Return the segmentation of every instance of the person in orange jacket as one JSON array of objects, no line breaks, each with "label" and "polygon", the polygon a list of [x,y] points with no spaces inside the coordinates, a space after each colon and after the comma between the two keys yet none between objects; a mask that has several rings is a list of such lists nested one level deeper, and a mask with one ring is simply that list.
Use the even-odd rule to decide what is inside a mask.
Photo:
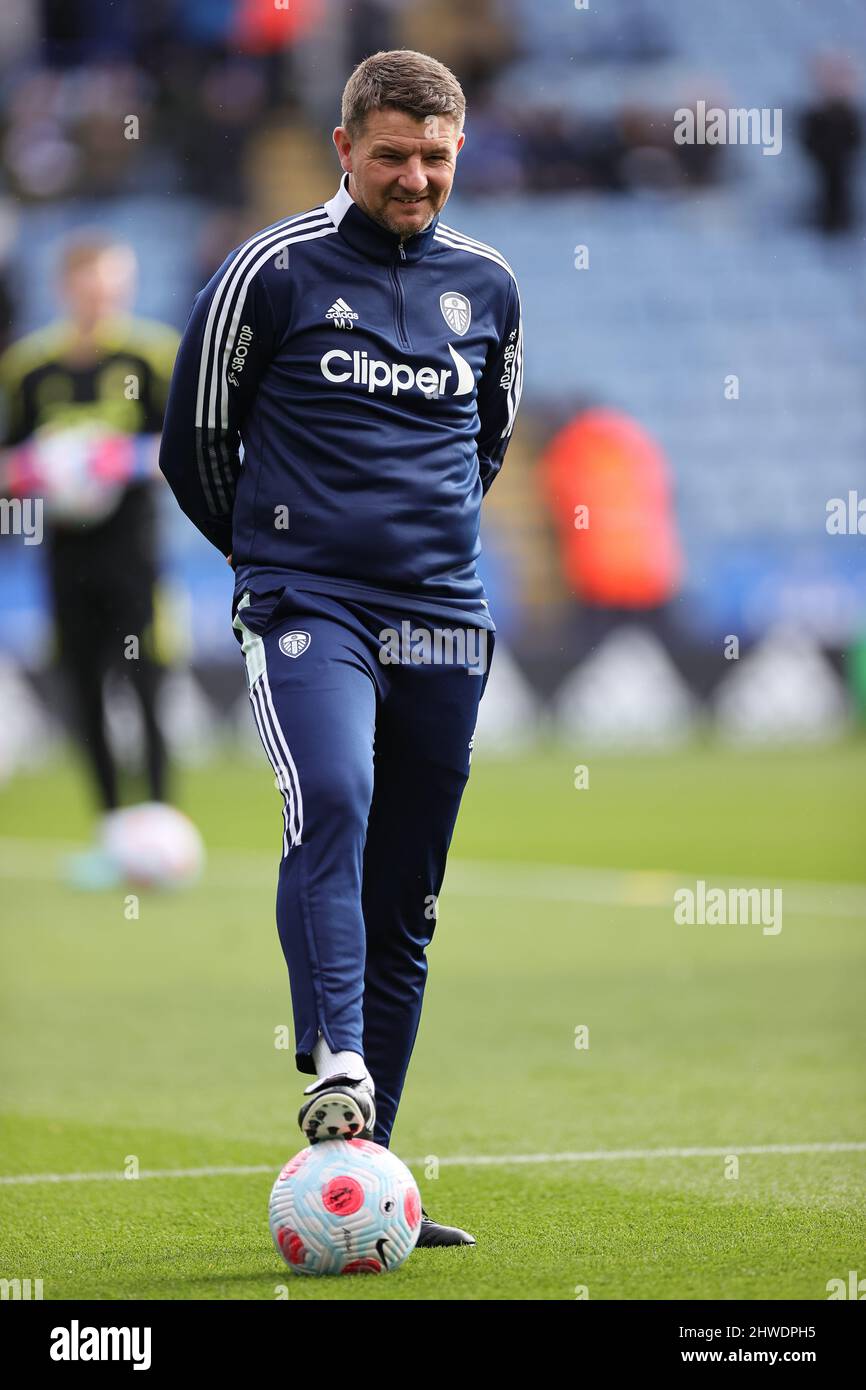
[{"label": "person in orange jacket", "polygon": [[668,606],[680,592],[684,566],[675,515],[668,466],[660,447],[634,419],[613,408],[595,406],[582,410],[553,436],[540,462],[541,483],[557,533],[563,578],[581,606],[584,636],[590,646],[622,621],[643,621],[657,629],[666,625]]}]

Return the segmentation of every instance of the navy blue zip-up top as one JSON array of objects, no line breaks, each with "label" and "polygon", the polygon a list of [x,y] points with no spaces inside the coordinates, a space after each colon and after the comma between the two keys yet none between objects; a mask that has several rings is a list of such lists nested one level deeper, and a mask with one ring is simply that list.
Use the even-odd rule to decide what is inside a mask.
[{"label": "navy blue zip-up top", "polygon": [[310,591],[350,595],[493,627],[477,566],[481,500],[502,464],[520,400],[523,376],[521,304],[514,273],[498,251],[435,220],[405,241],[373,221],[352,199],[345,173],[335,196],[323,205],[276,223],[235,249],[196,298],[175,365],[162,438],[160,466],[184,511],[223,554],[232,554],[236,575],[235,602],[244,588],[265,592],[289,583]]}]

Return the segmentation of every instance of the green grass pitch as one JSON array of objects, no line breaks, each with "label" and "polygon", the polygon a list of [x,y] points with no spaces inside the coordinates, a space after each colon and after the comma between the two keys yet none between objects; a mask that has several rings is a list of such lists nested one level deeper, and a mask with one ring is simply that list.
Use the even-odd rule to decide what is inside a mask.
[{"label": "green grass pitch", "polygon": [[[229,759],[182,774],[180,800],[205,831],[210,853],[206,879],[182,895],[142,894],[139,920],[126,920],[123,893],[75,894],[58,876],[65,844],[86,839],[90,822],[77,768],[67,760],[9,783],[0,793],[0,891],[2,895],[2,1176],[40,1180],[0,1183],[0,1278],[42,1278],[45,1299],[574,1299],[584,1287],[590,1299],[826,1299],[827,1280],[865,1274],[866,1116],[863,1013],[866,906],[866,744],[858,739],[827,750],[738,753],[702,746],[670,756],[595,757],[554,746],[516,760],[475,759],[442,896],[421,1029],[393,1139],[394,1150],[412,1164],[427,1209],[476,1233],[476,1249],[419,1251],[387,1278],[309,1280],[290,1275],[272,1249],[265,1214],[272,1177],[302,1142],[295,1120],[303,1080],[274,1035],[292,1016],[272,912],[281,805],[264,764]],[[783,887],[783,930],[770,936],[757,925],[676,925],[671,895],[701,878],[711,885]],[[573,788],[575,763],[589,762],[590,787]],[[132,1182],[118,1177],[133,1157],[145,1176]],[[228,1169],[224,1174],[158,1176],[193,1169]],[[588,1028],[589,1048],[574,1047],[579,1027]],[[74,1172],[82,1181],[42,1181]]]}]

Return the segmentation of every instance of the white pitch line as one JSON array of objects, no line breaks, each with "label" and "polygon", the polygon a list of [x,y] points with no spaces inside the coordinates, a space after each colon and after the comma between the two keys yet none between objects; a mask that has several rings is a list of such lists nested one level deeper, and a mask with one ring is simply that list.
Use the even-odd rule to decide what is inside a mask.
[{"label": "white pitch line", "polygon": [[[703,877],[710,888],[777,887],[783,891],[785,913],[854,920],[866,918],[866,884],[787,879],[768,885],[765,876],[696,875],[672,870],[618,870],[533,862],[465,860],[453,857],[449,862],[443,897],[522,898],[533,901],[568,902],[673,911],[673,893]],[[201,887],[247,892],[251,886],[260,887],[276,877],[278,858],[276,847],[273,852],[216,849],[210,852],[210,862]],[[0,878],[43,881],[60,866],[46,863],[51,855],[56,861],[83,848],[79,842],[0,837]]]},{"label": "white pitch line", "polygon": [[[866,1141],[770,1145],[666,1148],[649,1150],[631,1149],[608,1151],[576,1151],[557,1153],[495,1156],[461,1156],[442,1159],[441,1165],[482,1166],[501,1164],[573,1163],[599,1161],[651,1160],[665,1158],[678,1158],[753,1155],[855,1152],[866,1152]],[[427,1160],[406,1160],[421,1164]]]},{"label": "white pitch line", "polygon": [[0,1176],[0,1185],[9,1186],[114,1181],[126,1181],[130,1182],[149,1179],[193,1178],[223,1176],[238,1176],[273,1172],[273,1167],[266,1165],[240,1165],[236,1166],[215,1166],[184,1169],[144,1170],[139,1173],[137,1178],[130,1177],[122,1171],[113,1171],[49,1174],[24,1174]]},{"label": "white pitch line", "polygon": [[450,861],[442,895],[482,897],[521,897],[534,901],[575,902],[659,910],[673,913],[675,891],[693,886],[698,878],[704,878],[708,888],[778,887],[783,891],[785,912],[792,914],[861,919],[866,917],[866,887],[858,884],[789,880],[770,885],[747,874],[735,878],[707,873],[698,875],[668,870],[611,870],[552,864],[459,860]]},{"label": "white pitch line", "polygon": [[[750,1155],[789,1155],[819,1153],[866,1152],[866,1141],[741,1146],[691,1147],[651,1149],[629,1149],[606,1151],[570,1151],[555,1153],[456,1156],[437,1158],[438,1166],[497,1166],[642,1160],[670,1158],[719,1157]],[[0,1185],[29,1185],[111,1181],[128,1181],[276,1174],[274,1165],[238,1165],[140,1171],[137,1179],[128,1178],[122,1170],[85,1173],[25,1174],[0,1176]],[[404,1159],[408,1166],[422,1168],[430,1161],[431,1155],[420,1158]]]}]

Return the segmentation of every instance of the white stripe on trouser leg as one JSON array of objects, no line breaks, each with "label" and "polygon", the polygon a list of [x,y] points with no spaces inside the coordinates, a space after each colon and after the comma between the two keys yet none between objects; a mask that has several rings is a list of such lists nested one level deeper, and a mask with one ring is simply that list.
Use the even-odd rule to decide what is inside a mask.
[{"label": "white stripe on trouser leg", "polygon": [[290,845],[300,845],[303,825],[303,806],[297,769],[276,716],[267,675],[264,640],[245,626],[240,612],[251,603],[248,591],[240,601],[233,625],[242,637],[242,647],[249,687],[249,693],[256,725],[264,748],[275,774],[277,786],[283,796],[283,816],[284,822],[283,857],[287,856]]},{"label": "white stripe on trouser leg", "polygon": [[262,689],[263,677],[251,688],[250,697],[254,717],[262,743],[275,774],[275,782],[283,797],[283,819],[284,823],[283,846],[283,858],[287,855],[289,848],[289,836],[295,844],[294,823],[294,803],[293,790],[287,772],[276,757],[272,735],[268,725],[264,706]]},{"label": "white stripe on trouser leg", "polygon": [[296,768],[287,747],[274,710],[266,674],[263,674],[251,692],[257,724],[265,747],[276,775],[276,785],[284,795],[286,815],[285,822],[288,841],[284,845],[284,854],[288,853],[289,843],[293,846],[300,843],[302,823],[300,812],[300,791]]},{"label": "white stripe on trouser leg", "polygon": [[293,844],[300,844],[302,840],[303,824],[303,802],[299,775],[274,709],[266,668],[261,683],[267,707],[278,744],[278,753],[284,761],[294,793],[295,834],[293,838]]}]

